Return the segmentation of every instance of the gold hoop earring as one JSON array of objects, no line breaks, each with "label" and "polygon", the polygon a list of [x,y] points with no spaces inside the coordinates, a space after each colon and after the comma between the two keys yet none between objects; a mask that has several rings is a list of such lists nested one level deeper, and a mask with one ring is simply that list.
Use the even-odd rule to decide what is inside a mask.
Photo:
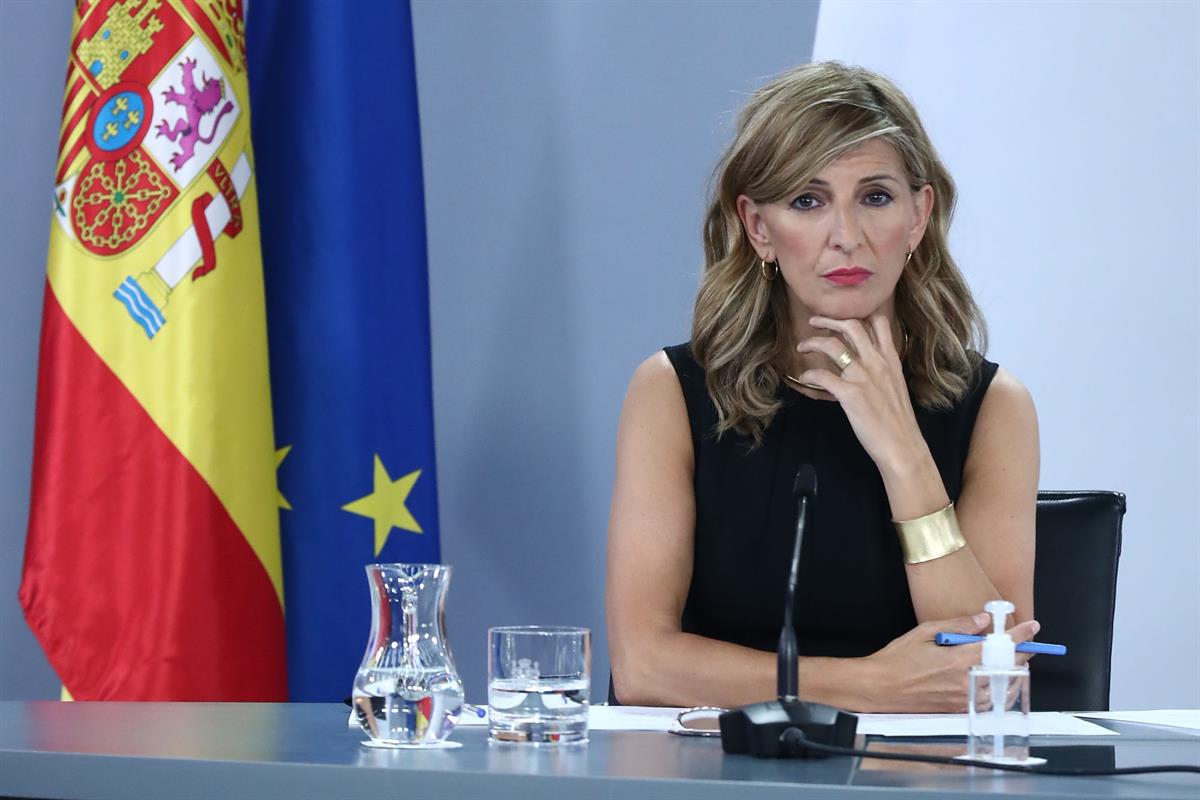
[{"label": "gold hoop earring", "polygon": [[[779,265],[777,261],[770,262],[770,265],[765,259],[760,261],[760,271],[764,280],[769,281],[773,281],[777,276],[779,272]],[[768,274],[768,266],[773,267],[773,271]]]},{"label": "gold hoop earring", "polygon": [[907,253],[905,261],[903,266],[907,266],[912,257],[913,251],[914,250],[909,250]]}]

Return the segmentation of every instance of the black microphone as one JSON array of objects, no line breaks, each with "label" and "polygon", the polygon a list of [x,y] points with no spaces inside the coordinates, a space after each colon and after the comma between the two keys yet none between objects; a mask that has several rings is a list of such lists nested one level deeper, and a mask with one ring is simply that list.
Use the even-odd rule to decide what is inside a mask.
[{"label": "black microphone", "polygon": [[[792,489],[797,505],[796,531],[785,599],[784,620],[777,653],[777,679],[778,699],[749,705],[720,715],[719,722],[723,750],[727,753],[747,753],[760,758],[800,757],[823,758],[830,752],[803,747],[806,740],[830,747],[853,748],[858,718],[852,714],[830,706],[798,700],[798,648],[794,626],[794,605],[805,523],[809,504],[815,501],[817,490],[816,472],[806,463],[799,468]],[[788,733],[788,746],[782,746],[784,732]]]},{"label": "black microphone", "polygon": [[780,700],[798,700],[798,646],[794,628],[794,606],[808,502],[817,498],[817,477],[812,465],[804,464],[798,470],[793,487],[793,497],[797,504],[797,512],[793,550],[785,596],[784,619],[777,650],[777,692]]}]

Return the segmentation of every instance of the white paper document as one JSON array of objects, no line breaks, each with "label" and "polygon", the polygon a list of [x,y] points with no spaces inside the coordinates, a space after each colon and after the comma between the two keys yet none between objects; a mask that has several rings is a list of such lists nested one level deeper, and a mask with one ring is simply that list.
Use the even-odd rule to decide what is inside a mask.
[{"label": "white paper document", "polygon": [[[610,706],[592,706],[589,710],[589,730],[628,730],[667,731],[672,727],[677,715],[683,709],[661,707]],[[459,717],[458,726],[487,726],[487,716],[481,718],[473,713],[464,713]]]},{"label": "white paper document", "polygon": [[475,712],[464,708],[461,712],[457,724],[458,727],[481,726],[487,727],[488,722],[485,708],[483,717]]},{"label": "white paper document", "polygon": [[589,730],[626,730],[667,731],[674,727],[675,718],[684,709],[664,707],[613,706],[592,706],[589,711]]},{"label": "white paper document", "polygon": [[[968,732],[967,714],[858,714],[858,733],[898,737],[945,736],[966,736]],[[591,706],[589,713],[589,729],[594,730],[618,730],[667,731],[675,727],[675,719],[682,709],[664,707],[612,706]],[[1118,735],[1112,731],[1069,714],[1054,712],[1035,712],[1030,715],[1030,735],[1091,736]],[[486,720],[464,712],[458,725],[486,725]]]},{"label": "white paper document", "polygon": [[1081,717],[1182,728],[1200,733],[1200,709],[1171,709],[1165,710],[1090,712],[1077,712],[1076,716]]},{"label": "white paper document", "polygon": [[[968,736],[968,714],[859,714],[857,732],[863,734],[902,737],[937,736]],[[1030,735],[1093,736],[1116,735],[1115,732],[1065,713],[1053,712],[1032,712],[1030,716]]]}]

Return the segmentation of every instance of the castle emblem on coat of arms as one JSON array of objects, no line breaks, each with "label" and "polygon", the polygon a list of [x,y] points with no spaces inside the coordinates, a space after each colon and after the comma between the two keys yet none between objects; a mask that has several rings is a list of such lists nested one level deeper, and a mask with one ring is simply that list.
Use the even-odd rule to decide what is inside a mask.
[{"label": "castle emblem on coat of arms", "polygon": [[93,76],[102,90],[107,90],[119,81],[126,66],[139,56],[147,52],[154,44],[154,35],[163,30],[163,22],[153,13],[161,7],[161,0],[118,0],[109,9],[104,23],[93,36],[80,44],[76,52],[78,58]]}]

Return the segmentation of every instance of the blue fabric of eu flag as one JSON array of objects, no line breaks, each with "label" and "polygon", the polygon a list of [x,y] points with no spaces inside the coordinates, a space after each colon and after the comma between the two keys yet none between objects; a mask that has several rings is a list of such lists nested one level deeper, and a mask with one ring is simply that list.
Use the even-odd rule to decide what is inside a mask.
[{"label": "blue fabric of eu flag", "polygon": [[253,0],[247,18],[248,64],[265,278],[281,516],[290,698],[300,701],[333,701],[348,697],[370,632],[370,603],[364,565],[375,562],[437,563],[439,552],[432,411],[428,290],[423,191],[411,16],[408,3],[391,0]]}]

